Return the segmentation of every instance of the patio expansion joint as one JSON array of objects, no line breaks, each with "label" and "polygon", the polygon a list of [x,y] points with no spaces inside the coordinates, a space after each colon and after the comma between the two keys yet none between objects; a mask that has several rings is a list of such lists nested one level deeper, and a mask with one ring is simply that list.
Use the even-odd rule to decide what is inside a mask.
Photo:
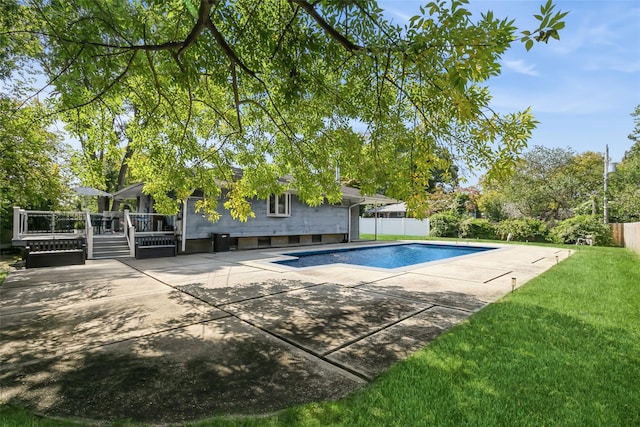
[{"label": "patio expansion joint", "polygon": [[[418,300],[418,301],[426,304],[430,304],[431,306],[422,310],[423,311],[431,309],[435,307],[440,307],[460,311],[472,314],[476,311],[465,308],[457,306],[443,304],[441,303],[437,303],[429,301]],[[387,297],[391,296],[391,297],[409,302],[415,303],[417,300],[398,295],[375,291],[369,290],[362,290],[365,292]]]},{"label": "patio expansion joint", "polygon": [[25,367],[44,362],[55,360],[60,360],[66,356],[83,353],[89,350],[95,350],[117,344],[150,337],[161,334],[211,322],[231,317],[234,316],[226,312],[224,313],[227,315],[189,323],[185,323],[178,326],[162,329],[144,334],[110,341],[74,349],[49,356],[45,356],[29,361],[10,364],[3,363],[0,367],[0,373],[15,367]]},{"label": "patio expansion joint", "polygon": [[[343,364],[325,358],[322,354],[302,346],[285,337],[275,333],[241,317],[209,302],[171,284],[158,279],[135,267],[129,266],[156,281],[174,289],[179,292],[186,294],[210,306],[222,311],[228,315],[215,319],[211,319],[207,321],[195,322],[195,325],[225,318],[233,318],[252,327],[257,329],[270,336],[285,343],[334,367],[369,383],[372,379],[365,375]],[[301,288],[306,289],[312,287],[325,285],[328,283],[323,283]],[[180,329],[190,325],[183,325],[172,329]],[[290,292],[291,290],[276,293],[273,295]],[[153,335],[160,332],[156,332],[148,335]],[[129,338],[121,341],[126,341],[133,338]],[[267,296],[263,294],[260,298]],[[412,315],[418,314],[414,312]]]},{"label": "patio expansion joint", "polygon": [[226,302],[219,304],[213,304],[210,302],[204,301],[188,292],[184,290],[180,289],[179,290],[212,306],[219,309],[224,311],[224,306],[245,302],[260,299],[277,295],[285,294],[290,292],[322,286],[329,284],[327,281],[322,283],[314,283],[304,286],[296,287],[280,291],[269,293],[264,294],[252,297]]},{"label": "patio expansion joint", "polygon": [[353,285],[341,285],[344,287],[355,289],[364,286],[375,284],[381,281],[395,278],[403,276],[407,274],[407,272],[403,271],[396,274],[389,276],[385,277],[381,277],[377,279],[370,281]]},{"label": "patio expansion joint", "polygon": [[513,269],[509,271],[504,273],[497,276],[491,278],[481,283],[486,284],[487,284],[497,279],[508,275],[514,273]]},{"label": "patio expansion joint", "polygon": [[423,308],[413,312],[383,326],[367,333],[366,335],[361,335],[338,346],[326,352],[322,353],[323,358],[360,341],[378,333],[388,329],[419,314],[431,309],[437,305],[434,304],[429,304],[429,306]]},{"label": "patio expansion joint", "polygon": [[264,333],[297,349],[330,365],[351,375],[353,375],[366,382],[372,381],[372,378],[343,364],[326,358],[325,355],[303,346],[293,341],[286,337],[271,331],[249,320],[237,316],[231,313],[231,316],[239,321],[259,330]]}]

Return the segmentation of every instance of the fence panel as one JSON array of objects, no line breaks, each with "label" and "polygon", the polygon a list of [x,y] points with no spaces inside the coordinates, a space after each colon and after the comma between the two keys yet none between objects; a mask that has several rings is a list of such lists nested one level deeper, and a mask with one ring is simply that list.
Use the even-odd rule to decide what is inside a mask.
[{"label": "fence panel", "polygon": [[622,223],[610,223],[612,234],[614,245],[621,247],[624,247],[624,224]]},{"label": "fence panel", "polygon": [[624,223],[624,229],[623,236],[624,246],[633,250],[640,255],[640,222],[635,223]]},{"label": "fence panel", "polygon": [[429,219],[419,220],[412,218],[359,218],[359,230],[361,234],[369,234],[388,235],[417,236],[428,236],[430,231]]}]

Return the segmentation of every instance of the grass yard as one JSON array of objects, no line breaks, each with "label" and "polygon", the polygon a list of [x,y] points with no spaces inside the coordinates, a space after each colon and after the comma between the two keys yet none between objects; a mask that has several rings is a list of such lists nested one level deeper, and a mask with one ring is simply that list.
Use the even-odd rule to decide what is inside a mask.
[{"label": "grass yard", "polygon": [[3,283],[11,267],[11,265],[19,259],[18,255],[10,254],[2,254],[0,257],[0,285]]},{"label": "grass yard", "polygon": [[[532,281],[522,288],[480,311],[408,359],[397,364],[365,389],[343,400],[313,404],[289,409],[269,417],[257,418],[212,419],[191,425],[196,426],[483,426],[636,426],[640,425],[640,257],[628,250],[616,248],[581,247],[578,253]],[[67,426],[71,423],[39,418],[22,409],[0,406],[0,424],[8,426]]]}]

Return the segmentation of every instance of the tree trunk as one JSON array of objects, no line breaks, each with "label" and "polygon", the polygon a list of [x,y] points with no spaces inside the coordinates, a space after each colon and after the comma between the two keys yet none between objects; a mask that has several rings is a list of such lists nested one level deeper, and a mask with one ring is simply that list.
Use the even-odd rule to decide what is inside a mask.
[{"label": "tree trunk", "polygon": [[110,201],[108,197],[102,196],[98,196],[97,199],[98,212],[100,212],[109,211],[110,203]]},{"label": "tree trunk", "polygon": [[[123,189],[126,176],[128,169],[128,161],[131,157],[133,153],[131,148],[129,144],[128,144],[121,164],[116,185],[116,191]],[[120,200],[113,199],[112,211],[118,211],[120,207]]]}]

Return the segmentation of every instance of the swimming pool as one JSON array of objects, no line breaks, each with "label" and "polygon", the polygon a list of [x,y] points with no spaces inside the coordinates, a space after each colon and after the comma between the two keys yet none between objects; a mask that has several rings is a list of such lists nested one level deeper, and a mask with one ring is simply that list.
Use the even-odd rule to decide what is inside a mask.
[{"label": "swimming pool", "polygon": [[390,269],[476,253],[497,249],[490,247],[461,246],[441,244],[410,243],[382,246],[313,251],[309,252],[285,253],[285,255],[296,258],[284,260],[273,261],[277,264],[299,268],[339,263]]}]

